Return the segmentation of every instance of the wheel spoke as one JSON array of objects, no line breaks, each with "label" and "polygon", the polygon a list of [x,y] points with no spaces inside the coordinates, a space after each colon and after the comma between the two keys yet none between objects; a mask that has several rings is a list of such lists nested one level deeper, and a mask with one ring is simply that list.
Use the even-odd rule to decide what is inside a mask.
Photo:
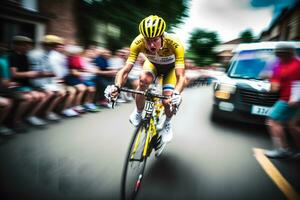
[{"label": "wheel spoke", "polygon": [[136,130],[136,131],[131,142],[130,148],[128,152],[128,154],[123,171],[122,184],[122,195],[124,199],[134,199],[138,192],[140,188],[146,163],[147,157],[143,156],[144,147],[146,143],[147,139],[147,133],[146,129],[141,126]]}]

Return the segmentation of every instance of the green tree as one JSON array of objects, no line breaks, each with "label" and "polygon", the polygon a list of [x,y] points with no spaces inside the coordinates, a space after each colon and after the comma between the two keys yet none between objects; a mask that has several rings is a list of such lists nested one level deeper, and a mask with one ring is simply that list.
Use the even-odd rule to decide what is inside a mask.
[{"label": "green tree", "polygon": [[242,42],[245,43],[250,43],[254,41],[254,37],[251,29],[248,29],[240,33],[240,37]]},{"label": "green tree", "polygon": [[220,44],[220,41],[216,32],[211,32],[204,30],[200,29],[196,29],[191,33],[191,37],[188,41],[189,45],[189,50],[188,55],[192,55],[191,59],[192,59],[200,66],[209,65],[216,62],[217,60],[217,56],[215,51],[214,50],[215,47]]},{"label": "green tree", "polygon": [[170,1],[152,0],[128,0],[124,1],[118,0],[79,0],[78,6],[77,6],[79,33],[81,39],[85,44],[91,42],[90,38],[95,30],[95,25],[91,19],[87,22],[86,18],[92,18],[95,20],[100,20],[108,24],[112,24],[120,29],[120,37],[112,37],[108,32],[106,36],[113,44],[113,46],[107,46],[114,50],[117,48],[119,43],[119,47],[125,46],[129,46],[131,42],[138,33],[138,25],[140,21],[148,15],[155,14],[164,18],[167,24],[167,30],[182,23],[185,17],[187,17],[188,5],[189,0],[172,0],[171,4]]}]

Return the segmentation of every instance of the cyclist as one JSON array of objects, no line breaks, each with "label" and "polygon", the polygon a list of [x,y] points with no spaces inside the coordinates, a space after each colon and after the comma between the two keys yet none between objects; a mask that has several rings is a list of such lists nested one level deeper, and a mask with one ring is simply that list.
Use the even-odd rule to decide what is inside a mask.
[{"label": "cyclist", "polygon": [[[172,35],[165,32],[166,24],[162,17],[155,15],[150,15],[142,20],[139,25],[139,30],[140,34],[134,39],[130,47],[130,53],[125,65],[117,74],[115,80],[115,85],[106,86],[105,95],[109,100],[118,96],[118,88],[123,86],[127,79],[129,73],[133,67],[139,53],[143,53],[145,55],[146,59],[143,66],[143,71],[139,79],[138,89],[136,90],[145,91],[148,87],[155,79],[158,76],[162,76],[163,88],[163,95],[170,96],[171,98],[167,100],[163,100],[163,104],[165,108],[165,113],[167,117],[166,121],[162,130],[162,142],[166,143],[171,141],[173,134],[171,127],[171,120],[173,113],[171,110],[172,105],[178,107],[182,101],[181,93],[184,89],[185,77],[184,52],[184,48],[179,39]],[[136,107],[131,115],[129,120],[134,126],[138,126],[142,118],[142,113],[145,101],[145,97],[141,95],[136,95]]]}]

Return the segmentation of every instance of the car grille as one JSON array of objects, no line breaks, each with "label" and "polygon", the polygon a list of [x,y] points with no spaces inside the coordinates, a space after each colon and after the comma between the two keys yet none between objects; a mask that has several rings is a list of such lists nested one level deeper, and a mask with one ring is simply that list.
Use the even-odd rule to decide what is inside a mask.
[{"label": "car grille", "polygon": [[258,105],[270,107],[278,100],[279,96],[277,93],[260,92],[247,90],[240,90],[241,99],[243,103]]}]

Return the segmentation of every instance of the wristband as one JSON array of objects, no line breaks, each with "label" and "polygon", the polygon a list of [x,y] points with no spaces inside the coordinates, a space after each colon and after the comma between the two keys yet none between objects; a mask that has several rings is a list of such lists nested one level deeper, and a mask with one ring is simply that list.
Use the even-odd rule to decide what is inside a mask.
[{"label": "wristband", "polygon": [[115,85],[113,86],[117,88],[117,92],[119,93],[120,91],[120,87],[117,85]]}]

